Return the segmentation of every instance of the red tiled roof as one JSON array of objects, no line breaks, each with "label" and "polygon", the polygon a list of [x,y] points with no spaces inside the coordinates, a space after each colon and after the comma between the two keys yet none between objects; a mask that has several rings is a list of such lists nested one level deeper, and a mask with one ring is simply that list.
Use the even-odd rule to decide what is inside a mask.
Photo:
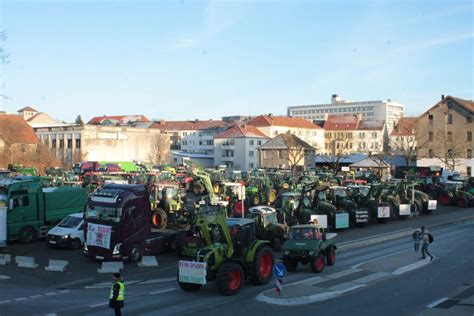
[{"label": "red tiled roof", "polygon": [[345,114],[347,115],[328,115],[327,119],[324,123],[324,129],[327,130],[357,130],[359,125],[360,119],[355,115]]},{"label": "red tiled roof", "polygon": [[416,135],[416,126],[418,118],[416,117],[403,117],[399,119],[397,123],[394,127],[391,133],[391,136],[407,136]]},{"label": "red tiled roof", "polygon": [[267,136],[260,131],[254,126],[250,126],[246,124],[240,124],[234,126],[223,132],[214,137],[217,138],[240,138],[247,137],[264,138],[268,138]]},{"label": "red tiled roof", "polygon": [[449,96],[449,95],[444,98],[444,99],[439,101],[434,105],[424,112],[420,117],[424,115],[426,115],[433,109],[441,105],[445,102],[450,99],[460,106],[461,107],[468,111],[472,113],[474,113],[474,102],[471,100],[466,100],[455,97]]},{"label": "red tiled roof", "polygon": [[28,111],[39,112],[33,108],[29,106],[28,106],[26,107],[25,107],[17,111],[17,112],[21,112]]},{"label": "red tiled roof", "polygon": [[22,117],[18,115],[0,114],[0,138],[4,139],[8,143],[13,144],[18,143],[35,144],[39,142],[32,128]]},{"label": "red tiled roof", "polygon": [[171,131],[194,130],[201,130],[214,128],[227,127],[232,125],[221,120],[209,120],[203,121],[199,120],[191,121],[166,121],[162,120],[162,121],[155,122],[149,127],[159,129],[165,131]]},{"label": "red tiled roof", "polygon": [[137,122],[135,121],[142,122],[146,122],[150,121],[143,115],[122,115],[118,116],[105,116],[95,117],[91,118],[87,124],[91,124],[98,125],[102,124],[103,121],[108,120],[112,120],[119,121],[120,124],[126,124],[129,122]]},{"label": "red tiled roof", "polygon": [[247,124],[257,127],[274,126],[279,126],[299,128],[316,129],[322,128],[318,126],[305,119],[282,116],[261,115],[254,118],[247,122]]}]

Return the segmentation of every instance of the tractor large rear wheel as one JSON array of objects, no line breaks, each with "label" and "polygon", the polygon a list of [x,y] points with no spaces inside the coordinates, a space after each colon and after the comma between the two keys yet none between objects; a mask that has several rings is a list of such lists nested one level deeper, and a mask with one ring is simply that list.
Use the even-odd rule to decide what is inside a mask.
[{"label": "tractor large rear wheel", "polygon": [[242,267],[236,262],[229,261],[224,263],[223,263],[217,273],[216,280],[216,284],[218,289],[221,294],[229,296],[234,295],[238,293],[243,284],[245,279],[245,275]]},{"label": "tractor large rear wheel", "polygon": [[273,256],[272,249],[267,245],[263,245],[258,248],[255,254],[254,260],[252,264],[252,270],[253,276],[252,280],[254,284],[259,285],[264,284],[268,284],[271,279],[272,275],[272,270],[274,261]]},{"label": "tractor large rear wheel", "polygon": [[277,198],[277,191],[275,189],[271,188],[270,187],[267,191],[267,201],[269,204],[273,204]]},{"label": "tractor large rear wheel", "polygon": [[153,228],[162,229],[166,228],[167,226],[167,215],[165,211],[161,209],[156,210],[152,211],[151,219]]},{"label": "tractor large rear wheel", "polygon": [[438,198],[439,203],[442,205],[449,205],[450,203],[450,196],[448,192],[441,192]]}]

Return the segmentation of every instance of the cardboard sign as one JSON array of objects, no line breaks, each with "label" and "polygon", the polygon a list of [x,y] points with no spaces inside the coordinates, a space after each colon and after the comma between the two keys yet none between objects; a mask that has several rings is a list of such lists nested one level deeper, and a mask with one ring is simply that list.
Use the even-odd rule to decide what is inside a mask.
[{"label": "cardboard sign", "polygon": [[4,247],[6,246],[7,238],[7,210],[6,206],[0,206],[0,247]]},{"label": "cardboard sign", "polygon": [[106,249],[110,249],[110,243],[111,239],[112,227],[98,224],[88,223],[87,233],[87,237],[86,239],[87,245],[101,247]]},{"label": "cardboard sign", "polygon": [[381,206],[379,207],[378,208],[378,212],[377,217],[380,218],[389,218],[390,216],[390,207],[388,206]]},{"label": "cardboard sign", "polygon": [[349,214],[347,213],[339,213],[341,214],[336,214],[335,219],[335,228],[337,229],[348,228],[349,226]]},{"label": "cardboard sign", "polygon": [[350,168],[346,166],[342,166],[344,167],[341,167],[341,171],[343,172],[347,172],[350,171]]},{"label": "cardboard sign", "polygon": [[327,221],[327,215],[311,215],[311,222],[316,221],[317,221],[320,228],[325,228],[325,230],[328,226]]},{"label": "cardboard sign", "polygon": [[202,285],[206,284],[207,264],[204,262],[199,262],[180,260],[179,263],[179,282],[188,283],[198,284],[202,284]]},{"label": "cardboard sign", "polygon": [[400,204],[399,209],[399,214],[402,215],[410,215],[411,213],[411,205],[409,204]]},{"label": "cardboard sign", "polygon": [[429,200],[428,203],[428,210],[436,210],[437,208],[437,200]]}]

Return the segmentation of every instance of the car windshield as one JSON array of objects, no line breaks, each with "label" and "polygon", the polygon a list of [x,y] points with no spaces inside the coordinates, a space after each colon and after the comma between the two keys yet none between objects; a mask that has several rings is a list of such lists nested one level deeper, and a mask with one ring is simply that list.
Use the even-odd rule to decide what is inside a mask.
[{"label": "car windshield", "polygon": [[82,217],[68,216],[62,220],[57,226],[59,227],[66,228],[73,228],[77,227],[82,220]]},{"label": "car windshield", "polygon": [[290,239],[294,240],[309,239],[316,239],[317,235],[315,231],[315,228],[309,227],[305,228],[291,228],[290,231]]},{"label": "car windshield", "polygon": [[89,219],[95,219],[114,222],[120,222],[122,213],[122,209],[121,208],[117,208],[98,206],[89,205],[86,211],[86,218]]}]

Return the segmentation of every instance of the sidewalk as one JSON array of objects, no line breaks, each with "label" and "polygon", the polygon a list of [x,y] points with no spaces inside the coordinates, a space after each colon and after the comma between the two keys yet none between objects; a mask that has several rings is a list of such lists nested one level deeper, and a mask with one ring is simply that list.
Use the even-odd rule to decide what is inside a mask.
[{"label": "sidewalk", "polygon": [[261,293],[257,296],[257,300],[271,304],[280,305],[301,305],[330,299],[355,290],[362,288],[379,280],[385,279],[405,273],[421,267],[430,263],[428,259],[422,260],[419,253],[416,253],[411,250],[405,250],[400,252],[361,263],[349,269],[327,274],[324,272],[314,277],[287,285],[283,285],[282,293],[279,296],[275,289],[268,290]]}]

